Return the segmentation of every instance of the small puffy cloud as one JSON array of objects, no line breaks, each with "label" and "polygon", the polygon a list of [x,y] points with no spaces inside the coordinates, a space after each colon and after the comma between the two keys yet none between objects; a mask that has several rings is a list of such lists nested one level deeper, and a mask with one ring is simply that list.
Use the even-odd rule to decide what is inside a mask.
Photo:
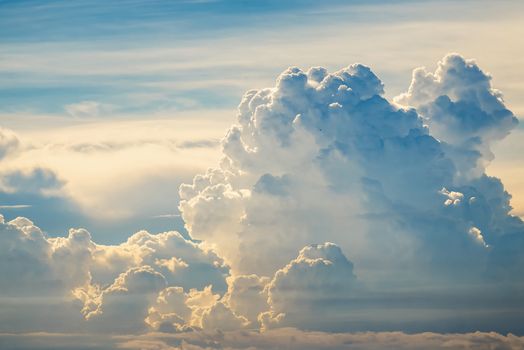
[{"label": "small puffy cloud", "polygon": [[87,288],[90,282],[89,266],[92,260],[90,252],[93,246],[88,231],[72,229],[67,237],[49,238],[28,219],[20,217],[8,222],[0,215],[0,307],[2,311],[0,318],[3,332],[46,331],[64,332],[77,330],[84,324],[81,315],[82,303],[72,294],[75,288]]},{"label": "small puffy cloud", "polygon": [[443,195],[447,197],[448,198],[444,201],[444,205],[447,206],[453,205],[455,206],[460,204],[462,199],[464,198],[464,194],[459,192],[452,191],[448,191],[445,187],[439,192]]},{"label": "small puffy cloud", "polygon": [[149,310],[148,316],[145,321],[151,328],[166,332],[171,332],[181,329],[185,326],[191,324],[192,309],[186,303],[190,297],[189,293],[185,293],[183,288],[179,287],[168,287],[160,292],[155,303]]},{"label": "small puffy cloud", "polygon": [[320,329],[332,327],[333,323],[337,323],[347,310],[351,297],[355,292],[357,285],[356,277],[353,272],[353,265],[345,256],[339,247],[331,243],[326,243],[317,245],[311,245],[302,249],[297,257],[284,267],[276,272],[272,280],[267,286],[270,311],[259,316],[264,327],[281,326],[287,326],[304,327],[310,329]]},{"label": "small puffy cloud", "polygon": [[91,261],[90,249],[92,248],[89,233],[84,230],[71,229],[68,237],[52,238],[47,238],[43,232],[28,219],[19,217],[7,223],[0,215],[0,258],[2,262],[0,270],[2,282],[0,286],[0,296],[15,296],[34,295],[36,287],[39,295],[49,296],[51,295],[65,297],[70,295],[71,289],[89,284],[89,265]]},{"label": "small puffy cloud", "polygon": [[130,237],[125,243],[120,246],[123,251],[130,254],[139,259],[139,264],[154,266],[165,275],[170,284],[182,286],[189,289],[194,288],[201,289],[211,284],[215,291],[224,292],[227,288],[226,279],[229,274],[229,267],[216,253],[209,249],[203,249],[202,245],[186,239],[178,232],[172,231],[153,235],[145,231],[141,231]]},{"label": "small puffy cloud", "polygon": [[100,331],[125,332],[137,332],[146,328],[145,319],[147,315],[149,307],[160,291],[167,286],[167,282],[163,276],[148,266],[143,266],[132,268],[120,275],[108,288],[104,289],[99,297],[99,304],[96,309],[86,313],[86,318],[90,322],[92,327]]},{"label": "small puffy cloud", "polygon": [[181,287],[169,287],[161,291],[158,296],[155,303],[151,306],[146,322],[152,329],[167,332],[174,332],[203,327],[203,320],[204,314],[209,315],[221,296],[212,293],[211,285],[201,290],[192,289],[187,292]]},{"label": "small puffy cloud", "polygon": [[478,243],[486,247],[487,247],[487,245],[484,240],[484,236],[483,238],[482,233],[477,227],[471,227],[468,232]]}]

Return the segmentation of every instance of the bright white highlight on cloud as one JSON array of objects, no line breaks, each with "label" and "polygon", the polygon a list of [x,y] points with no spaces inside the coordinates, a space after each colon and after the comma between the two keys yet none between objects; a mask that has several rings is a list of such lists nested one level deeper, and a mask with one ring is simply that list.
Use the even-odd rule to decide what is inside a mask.
[{"label": "bright white highlight on cloud", "polygon": [[[341,344],[366,340],[379,346],[392,342],[409,349],[414,338],[401,333],[379,333],[388,330],[458,332],[485,330],[522,332],[524,301],[519,296],[524,289],[520,276],[524,263],[524,222],[510,213],[510,196],[499,179],[485,175],[485,168],[493,158],[491,145],[508,134],[518,121],[503,102],[501,93],[491,87],[490,77],[472,61],[453,53],[443,58],[434,74],[416,69],[409,90],[391,102],[384,98],[384,85],[369,67],[357,63],[332,74],[320,66],[309,69],[289,68],[279,76],[274,87],[247,92],[240,103],[237,124],[231,127],[222,142],[222,161],[180,188],[180,211],[191,240],[174,231],[152,234],[141,230],[119,245],[97,245],[85,229],[71,229],[67,237],[49,238],[29,220],[21,217],[0,226],[0,307],[5,311],[0,317],[3,332],[80,332],[86,329],[101,334],[143,334],[122,345],[129,348],[247,348],[277,348],[293,337],[302,337],[318,348],[343,348]],[[479,343],[480,350],[486,337],[509,347],[523,343],[521,338],[480,333],[472,335],[418,335],[424,344],[447,342],[456,349]],[[59,180],[40,169],[31,176],[2,176],[2,185],[23,188],[38,180],[51,189]],[[6,132],[0,147],[6,158],[17,146],[16,137]],[[336,340],[329,340],[325,332],[341,332]],[[148,336],[147,332],[165,333],[165,337]],[[358,331],[374,331],[367,334],[346,334]],[[41,322],[48,316],[53,322]]]}]

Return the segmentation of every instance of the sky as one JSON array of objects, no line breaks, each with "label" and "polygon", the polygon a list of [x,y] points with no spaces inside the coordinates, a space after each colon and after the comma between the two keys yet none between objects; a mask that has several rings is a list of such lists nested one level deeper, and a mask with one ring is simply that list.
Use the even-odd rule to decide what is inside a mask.
[{"label": "sky", "polygon": [[246,349],[309,349],[435,348],[514,349],[524,347],[524,155],[524,82],[524,4],[519,1],[380,1],[238,0],[0,1],[0,222],[0,348]]}]

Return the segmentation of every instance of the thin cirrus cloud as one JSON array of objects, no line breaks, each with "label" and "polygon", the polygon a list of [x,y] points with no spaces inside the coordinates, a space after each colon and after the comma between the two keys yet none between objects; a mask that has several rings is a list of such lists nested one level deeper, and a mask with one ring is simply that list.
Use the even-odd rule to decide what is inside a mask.
[{"label": "thin cirrus cloud", "polygon": [[[473,9],[468,2],[446,4],[455,11],[438,11],[442,3],[425,2],[421,4],[402,2],[394,4],[366,4],[360,1],[343,4],[335,0],[329,7],[310,2],[296,6],[267,2],[253,13],[248,2],[237,6],[222,1],[210,2],[218,7],[188,2],[172,2],[177,6],[187,7],[192,20],[182,21],[171,12],[179,9],[168,8],[161,11],[140,1],[120,10],[148,16],[121,24],[116,28],[126,28],[123,33],[101,34],[104,40],[93,40],[98,30],[104,32],[109,28],[101,22],[90,22],[84,26],[74,26],[82,31],[75,34],[60,21],[52,21],[52,17],[86,20],[85,11],[92,11],[96,14],[114,15],[115,8],[107,3],[89,7],[89,1],[70,6],[59,1],[50,6],[42,6],[36,11],[25,12],[23,16],[34,17],[32,23],[45,27],[38,33],[50,36],[40,44],[29,39],[20,26],[9,26],[8,20],[23,10],[23,5],[6,4],[5,14],[13,11],[12,16],[7,16],[3,34],[13,30],[2,54],[4,58],[0,66],[4,90],[17,88],[18,94],[8,94],[3,98],[10,108],[29,109],[50,113],[63,113],[63,106],[86,101],[110,105],[127,113],[147,113],[160,107],[188,108],[176,101],[191,99],[194,106],[201,108],[233,108],[238,97],[245,89],[270,85],[269,77],[274,76],[287,66],[291,57],[294,64],[307,67],[323,61],[330,69],[344,65],[349,57],[375,66],[388,84],[391,96],[401,92],[408,79],[398,79],[398,70],[407,72],[419,64],[431,64],[435,56],[456,49],[474,57],[483,57],[491,72],[495,72],[517,113],[521,113],[519,77],[514,74],[520,65],[521,47],[504,45],[500,35],[517,40],[521,33],[518,3],[510,2],[487,2]],[[485,52],[482,38],[490,42],[496,52],[503,52],[515,59],[502,65],[496,54]],[[245,17],[226,15],[223,6],[245,11]],[[478,35],[473,38],[466,33],[470,21],[475,24]],[[191,31],[186,26],[197,20],[206,22]],[[458,19],[449,13],[465,14],[468,23]],[[349,45],[338,45],[340,36],[349,38]],[[271,17],[274,30],[266,28],[267,15]],[[61,32],[63,36],[55,37],[45,31]],[[217,36],[215,27],[220,26],[222,35]],[[114,20],[126,18],[121,12]],[[307,45],[299,39],[308,36]],[[342,17],[345,23],[342,28],[338,23]],[[441,31],[431,30],[438,25]]]},{"label": "thin cirrus cloud", "polygon": [[[522,260],[524,222],[510,213],[509,196],[500,180],[484,173],[493,156],[492,145],[507,136],[517,125],[517,119],[502,101],[501,93],[492,87],[491,78],[473,61],[451,53],[440,61],[435,71],[416,69],[409,89],[392,101],[384,98],[384,85],[369,67],[356,63],[333,73],[319,66],[303,71],[294,66],[282,72],[273,88],[247,91],[240,104],[237,123],[230,128],[222,142],[222,161],[180,188],[180,212],[189,236],[173,231],[155,234],[140,230],[118,245],[96,244],[86,229],[71,229],[67,237],[50,238],[29,219],[2,220],[0,254],[2,343],[30,347],[37,331],[41,347],[47,341],[67,344],[69,336],[82,341],[81,331],[96,335],[91,346],[150,349],[269,348],[288,347],[324,349],[396,347],[402,349],[445,346],[455,349],[520,348],[524,340],[507,332],[522,334]],[[12,333],[27,334],[22,340]]]}]

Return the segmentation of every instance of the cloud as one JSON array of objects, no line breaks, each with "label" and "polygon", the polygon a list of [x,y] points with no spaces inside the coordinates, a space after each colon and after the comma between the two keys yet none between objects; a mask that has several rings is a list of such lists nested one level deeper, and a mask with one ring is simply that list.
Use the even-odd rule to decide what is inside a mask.
[{"label": "cloud", "polygon": [[64,184],[62,180],[60,180],[54,172],[48,169],[40,168],[34,168],[24,171],[17,170],[3,173],[0,179],[1,188],[4,192],[13,193],[30,193],[44,195],[59,194],[60,191]]},{"label": "cloud", "polygon": [[457,54],[449,54],[438,64],[438,68],[434,73],[428,72],[423,68],[416,69],[413,73],[412,81],[407,93],[402,94],[396,98],[396,102],[415,107],[430,128],[433,136],[442,141],[447,149],[448,156],[455,158],[455,164],[458,168],[458,175],[468,177],[481,175],[489,162],[493,157],[490,148],[492,142],[504,138],[517,124],[517,119],[510,110],[505,107],[501,92],[491,87],[491,76],[483,72],[473,60],[467,60]]},{"label": "cloud", "polygon": [[[142,228],[157,232],[173,229],[182,230],[183,224],[181,219],[177,219],[174,227],[172,220],[152,219],[154,215],[173,212],[178,201],[178,185],[189,180],[197,173],[219,160],[219,147],[205,147],[187,148],[184,142],[216,139],[230,122],[214,120],[207,124],[202,121],[203,117],[191,114],[178,114],[176,118],[157,120],[140,121],[123,118],[119,121],[100,119],[88,123],[73,121],[69,118],[61,118],[57,123],[50,126],[37,119],[28,123],[27,116],[16,118],[27,121],[17,132],[21,147],[2,160],[2,173],[28,177],[35,168],[51,172],[63,185],[55,190],[52,196],[42,196],[37,193],[23,193],[23,187],[0,198],[1,204],[24,204],[33,205],[32,209],[19,210],[19,215],[27,216],[39,224],[42,229],[54,235],[67,231],[68,227],[79,226],[88,228],[99,243],[116,243],[125,240],[129,233]],[[39,183],[36,178],[31,188],[36,189]],[[52,220],[52,216],[61,216],[63,220]],[[5,212],[9,219],[14,218],[11,212]]]},{"label": "cloud", "polygon": [[[247,92],[239,107],[238,124],[230,129],[223,141],[223,160],[219,167],[195,177],[193,183],[180,188],[180,210],[190,235],[214,247],[240,272],[270,275],[293,257],[295,251],[318,240],[318,235],[340,246],[369,280],[386,278],[390,281],[431,274],[433,281],[458,277],[477,278],[486,272],[484,266],[501,235],[524,230],[523,222],[509,214],[509,196],[498,179],[486,176],[484,170],[490,144],[506,135],[516,123],[516,118],[503,104],[501,94],[491,87],[489,77],[473,62],[456,55],[447,55],[435,73],[416,72],[409,91],[397,99],[397,103],[409,103],[418,109],[404,108],[385,99],[383,84],[368,67],[356,63],[333,74],[322,68],[313,68],[306,72],[293,67],[280,74],[273,88]],[[427,109],[444,98],[469,113]],[[479,247],[477,236],[469,234],[473,226],[481,231],[485,245]],[[464,200],[449,199],[456,193],[462,193]],[[494,258],[488,264],[497,264]],[[457,205],[448,206],[450,200]]]},{"label": "cloud", "polygon": [[177,147],[182,148],[213,148],[219,146],[219,141],[214,139],[204,139],[200,140],[190,141],[185,141],[178,144]]},{"label": "cloud", "polygon": [[147,315],[149,307],[160,291],[167,287],[167,282],[163,275],[157,272],[152,267],[147,266],[134,267],[119,275],[109,287],[103,290],[98,298],[99,302],[96,309],[92,310],[85,310],[87,320],[92,321],[91,324],[94,328],[103,331],[111,330],[113,332],[137,332],[145,329],[145,325],[144,320]]},{"label": "cloud", "polygon": [[[152,235],[144,231],[138,232],[122,244],[113,246],[98,245],[91,240],[91,235],[85,229],[71,229],[67,237],[50,238],[29,220],[21,217],[6,223],[1,216],[0,229],[0,254],[1,266],[0,303],[5,311],[0,319],[0,324],[6,325],[2,331],[52,331],[65,330],[78,331],[85,328],[106,332],[133,332],[147,329],[146,318],[157,300],[167,300],[165,296],[171,286],[180,286],[175,290],[187,291],[189,296],[187,300],[188,307],[197,307],[201,309],[196,317],[200,320],[202,312],[213,305],[220,296],[212,294],[212,289],[224,295],[229,269],[221,259],[209,250],[205,250],[198,244],[187,240],[175,231]],[[205,293],[212,296],[211,302],[203,303]],[[53,322],[42,322],[46,314],[53,318]]]},{"label": "cloud", "polygon": [[351,305],[350,298],[354,293],[357,286],[356,277],[353,272],[353,265],[344,255],[338,246],[331,243],[327,243],[319,245],[313,245],[303,248],[297,257],[281,269],[276,272],[272,280],[267,286],[270,311],[262,314],[259,317],[264,328],[279,326],[292,326],[310,329],[333,329],[344,315],[346,307]]},{"label": "cloud", "polygon": [[67,114],[73,117],[78,118],[93,117],[97,117],[100,113],[102,109],[102,105],[98,102],[94,101],[82,101],[82,102],[66,105],[64,108]]},{"label": "cloud", "polygon": [[201,327],[202,321],[202,312],[211,307],[216,303],[220,296],[212,293],[210,285],[200,291],[193,288],[186,293],[182,287],[168,287],[160,292],[155,304],[150,308],[146,322],[152,329],[167,332],[176,332],[185,330],[189,330],[193,327]]},{"label": "cloud", "polygon": [[203,312],[202,317],[202,328],[209,330],[215,330],[217,329],[227,331],[240,329],[248,325],[248,321],[245,317],[237,315],[226,305],[222,302],[218,302],[208,309]]},{"label": "cloud", "polygon": [[[0,160],[2,167],[0,174],[0,206],[10,218],[15,218],[14,211],[18,214],[28,216],[37,221],[49,231],[53,231],[58,227],[67,229],[74,225],[84,225],[86,221],[78,206],[70,197],[66,189],[67,182],[53,170],[42,165],[39,161],[27,163],[23,162],[17,163],[19,159],[23,159],[35,147],[26,141],[22,142],[20,137],[10,130],[0,128]],[[61,217],[61,220],[57,220],[53,217]]]},{"label": "cloud", "polygon": [[15,205],[4,205],[0,206],[0,209],[23,209],[31,207],[31,205],[19,204]]},{"label": "cloud", "polygon": [[63,237],[52,239],[47,239],[42,231],[29,220],[21,217],[6,223],[1,216],[0,225],[2,233],[2,250],[0,257],[2,261],[2,287],[1,295],[6,296],[13,296],[30,295],[34,293],[34,288],[38,287],[40,295],[51,295],[62,296],[67,294],[72,289],[86,284],[89,280],[90,246],[91,242],[89,233],[84,230],[70,230],[68,237]]},{"label": "cloud", "polygon": [[[210,163],[210,153],[218,153],[218,149],[202,147],[190,149],[183,144],[190,140],[200,141],[213,139],[206,132],[198,137],[188,136],[187,129],[174,138],[161,123],[173,124],[164,121],[144,123],[129,121],[114,124],[106,122],[93,127],[93,123],[82,124],[79,128],[68,125],[67,118],[62,119],[63,126],[57,128],[35,123],[38,132],[26,134],[23,130],[17,134],[2,128],[6,154],[0,158],[3,167],[0,173],[0,199],[7,221],[19,215],[29,217],[51,236],[61,235],[71,227],[84,227],[92,231],[97,242],[118,243],[128,238],[129,233],[141,228],[157,232],[175,229],[183,230],[183,223],[179,217],[167,218],[154,218],[155,214],[172,211],[178,199],[178,184],[189,179],[204,166],[197,165],[199,156],[204,164]],[[162,137],[155,131],[155,138],[143,138],[143,134],[150,134],[152,130],[164,129]],[[114,139],[116,129],[127,130]],[[107,169],[102,172],[95,170],[101,168]],[[178,120],[176,124],[185,123]],[[84,132],[84,127],[90,129]]]},{"label": "cloud", "polygon": [[109,349],[182,350],[221,349],[237,350],[244,349],[265,350],[285,348],[292,350],[336,350],[340,349],[363,350],[374,350],[389,349],[393,346],[400,350],[437,349],[464,350],[468,349],[481,350],[489,350],[495,348],[505,350],[515,350],[521,348],[524,344],[524,338],[512,334],[504,335],[493,332],[477,332],[461,334],[446,334],[432,333],[408,334],[401,332],[377,332],[343,333],[308,332],[290,328],[282,328],[260,333],[255,331],[205,332],[191,332],[174,334],[158,333],[148,333],[140,335],[110,335],[86,333],[42,333],[0,334],[0,343],[3,347],[10,348],[14,346],[18,349],[24,350],[47,349],[67,349],[72,350],[89,348],[95,350]]},{"label": "cloud", "polygon": [[[53,171],[44,167],[37,166],[24,167],[26,166],[15,167],[9,164],[3,164],[4,168],[0,173],[0,201],[3,205],[1,206],[7,216],[12,219],[19,215],[29,216],[43,226],[47,232],[51,232],[55,237],[57,232],[72,226],[84,226],[87,220],[77,204],[68,194],[66,188],[66,182]],[[60,220],[55,219],[60,216]]]},{"label": "cloud", "polygon": [[260,333],[252,331],[242,331],[207,333],[191,333],[169,337],[157,334],[145,335],[137,338],[122,342],[121,347],[129,349],[164,349],[168,350],[181,349],[185,350],[218,349],[254,349],[259,350],[268,349],[321,349],[325,350],[344,349],[360,350],[371,349],[451,349],[455,350],[464,349],[473,349],[478,350],[498,348],[511,350],[520,348],[524,343],[524,338],[510,334],[502,335],[497,333],[480,332],[461,334],[446,334],[430,333],[408,334],[399,332],[330,333],[301,331],[293,328],[281,328]]},{"label": "cloud", "polygon": [[228,291],[223,299],[235,314],[245,317],[250,322],[252,327],[256,328],[260,326],[258,320],[259,314],[268,311],[269,307],[268,300],[268,292],[266,287],[270,281],[270,279],[266,277],[261,277],[253,274],[251,275],[233,275],[228,278]]},{"label": "cloud", "polygon": [[[143,229],[117,245],[96,244],[86,229],[71,229],[67,237],[50,238],[26,217],[2,223],[0,239],[1,278],[0,305],[6,311],[0,318],[6,332],[78,332],[82,330],[115,335],[110,341],[125,341],[120,347],[157,348],[280,348],[286,344],[304,348],[378,348],[393,344],[401,348],[443,345],[453,348],[480,348],[489,343],[517,347],[522,339],[493,333],[458,334],[413,334],[381,332],[387,330],[457,332],[484,330],[522,332],[524,302],[520,297],[524,286],[518,277],[524,265],[524,222],[510,213],[510,197],[500,180],[485,174],[493,143],[509,133],[517,120],[505,106],[500,93],[492,88],[489,77],[473,62],[451,54],[443,59],[434,74],[416,70],[410,90],[392,102],[384,98],[384,85],[370,68],[358,63],[333,73],[317,66],[306,71],[292,66],[278,77],[274,87],[247,92],[239,105],[238,124],[231,127],[222,142],[222,161],[180,188],[180,211],[189,235],[173,231],[151,234]],[[6,190],[31,193],[60,187],[61,183],[53,173],[39,170],[1,178]],[[54,320],[48,324],[41,321],[48,315]]]},{"label": "cloud", "polygon": [[[223,158],[219,166],[195,177],[193,183],[180,186],[180,210],[189,234],[214,249],[230,263],[235,273],[265,276],[284,276],[306,282],[310,273],[326,284],[349,271],[318,261],[301,275],[299,266],[309,266],[306,260],[293,260],[297,250],[320,241],[330,241],[351,258],[362,287],[396,294],[402,290],[420,291],[436,304],[439,297],[426,294],[421,285],[431,289],[450,288],[456,296],[472,293],[478,286],[498,281],[499,287],[489,292],[496,295],[494,305],[499,305],[507,288],[523,288],[512,276],[519,275],[522,259],[524,225],[519,218],[511,215],[510,196],[499,179],[485,175],[485,168],[491,158],[490,145],[506,136],[516,124],[516,118],[504,104],[501,93],[491,87],[490,77],[472,61],[452,53],[443,59],[434,74],[416,69],[409,91],[391,102],[384,98],[384,85],[369,68],[358,63],[333,73],[318,67],[305,71],[290,67],[278,77],[274,87],[246,92],[239,106],[238,124],[231,127],[222,142]],[[301,304],[312,307],[299,314],[300,307],[271,302],[273,310],[264,317],[267,324],[283,322],[288,314],[289,325],[315,328],[329,322],[331,329],[361,328],[367,321],[381,329],[391,327],[393,320],[373,320],[373,311],[366,322],[353,319],[354,310],[341,307],[325,315],[316,310],[329,310],[328,303],[315,305],[314,298]],[[448,319],[452,314],[438,316],[431,312],[434,322],[418,320],[423,327],[440,327],[438,319]],[[333,288],[317,286],[315,292],[328,294]],[[353,320],[337,324],[334,320],[343,316]],[[488,293],[480,292],[479,298],[491,299]],[[297,290],[307,290],[308,285],[301,287],[297,281]],[[415,323],[401,327],[417,328]],[[326,300],[345,300],[343,296]],[[347,292],[348,297],[363,297]],[[392,301],[400,309],[407,307]],[[483,309],[477,304],[470,309]],[[275,299],[279,289],[274,287]]]},{"label": "cloud", "polygon": [[3,158],[19,149],[20,145],[20,142],[18,138],[15,133],[8,129],[0,128],[0,160]]}]

